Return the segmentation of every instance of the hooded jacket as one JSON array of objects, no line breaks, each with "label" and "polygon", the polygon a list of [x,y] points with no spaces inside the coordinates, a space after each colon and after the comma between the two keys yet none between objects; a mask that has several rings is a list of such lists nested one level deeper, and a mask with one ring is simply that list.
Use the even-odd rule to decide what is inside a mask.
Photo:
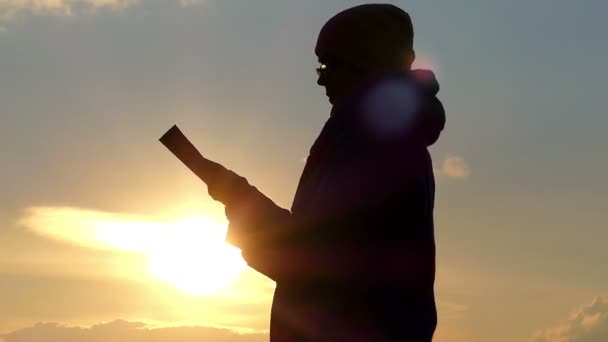
[{"label": "hooded jacket", "polygon": [[243,257],[251,267],[277,282],[271,312],[270,337],[271,342],[294,341],[431,341],[437,321],[434,297],[435,253],[433,214],[435,187],[431,160],[427,147],[436,142],[445,123],[445,112],[436,95],[440,87],[431,71],[416,70],[411,72],[394,74],[373,81],[343,104],[334,107],[320,134],[311,148],[290,211],[280,208],[255,188],[244,181],[233,189],[235,199],[226,205],[226,213],[230,222],[227,240],[242,249]]}]

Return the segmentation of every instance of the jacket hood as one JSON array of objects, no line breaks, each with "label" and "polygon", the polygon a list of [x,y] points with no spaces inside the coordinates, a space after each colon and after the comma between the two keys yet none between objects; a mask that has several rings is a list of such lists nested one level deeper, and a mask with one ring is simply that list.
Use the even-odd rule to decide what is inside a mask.
[{"label": "jacket hood", "polygon": [[406,73],[398,73],[383,77],[371,82],[364,91],[356,96],[356,103],[350,103],[358,107],[356,111],[360,112],[362,122],[365,126],[367,131],[374,136],[381,138],[396,138],[405,135],[419,139],[427,146],[434,144],[438,139],[441,132],[444,128],[446,119],[444,107],[437,97],[439,90],[439,84],[433,72],[429,70],[413,70]]},{"label": "jacket hood", "polygon": [[411,74],[415,83],[420,89],[422,93],[423,102],[419,112],[420,116],[419,126],[424,135],[427,146],[434,144],[437,140],[441,132],[445,128],[446,115],[445,110],[441,102],[437,97],[440,87],[438,82],[433,72],[428,70],[414,70]]}]

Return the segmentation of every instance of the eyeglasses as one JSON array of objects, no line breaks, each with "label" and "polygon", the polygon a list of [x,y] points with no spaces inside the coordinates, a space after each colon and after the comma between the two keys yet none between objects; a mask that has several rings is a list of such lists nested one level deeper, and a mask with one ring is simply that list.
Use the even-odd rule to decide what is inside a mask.
[{"label": "eyeglasses", "polygon": [[315,69],[318,77],[322,77],[322,76],[326,75],[328,68],[327,64],[321,63],[319,67]]},{"label": "eyeglasses", "polygon": [[339,69],[342,69],[357,73],[365,72],[367,70],[355,64],[342,61],[330,62],[331,68],[325,63],[320,63],[319,67],[315,69],[318,77],[326,77],[330,72],[334,72]]}]

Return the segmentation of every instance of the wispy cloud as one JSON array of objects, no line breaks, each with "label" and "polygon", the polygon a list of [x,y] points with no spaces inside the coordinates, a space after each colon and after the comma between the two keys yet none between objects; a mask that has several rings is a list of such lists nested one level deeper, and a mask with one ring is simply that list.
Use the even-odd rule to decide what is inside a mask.
[{"label": "wispy cloud", "polygon": [[[39,15],[48,15],[71,16],[86,13],[93,13],[100,9],[107,9],[115,11],[123,10],[146,0],[0,0],[0,19],[9,20],[24,14]],[[182,7],[188,7],[207,3],[207,0],[170,0],[176,2]]]},{"label": "wispy cloud", "polygon": [[[215,289],[237,277],[246,267],[239,250],[225,243],[226,228],[223,224],[202,216],[192,216],[175,219],[118,213],[113,213],[70,207],[31,207],[26,210],[24,216],[19,220],[18,225],[45,237],[95,249],[122,251],[140,253],[148,258],[150,272],[156,277],[191,293],[201,293]],[[187,270],[200,270],[196,275]]]},{"label": "wispy cloud", "polygon": [[184,241],[172,241],[178,236],[187,235],[200,241],[211,240],[215,243],[224,239],[226,228],[223,223],[201,216],[175,217],[141,215],[125,213],[117,213],[74,207],[35,206],[26,208],[18,221],[17,225],[41,235],[51,238],[86,247],[105,250],[119,250],[133,252],[145,252],[151,248],[155,248],[158,241],[164,241],[168,243],[184,243]]},{"label": "wispy cloud", "polygon": [[31,327],[25,328],[0,336],[0,341],[11,342],[36,342],[40,341],[53,342],[103,342],[107,341],[124,342],[158,342],[165,341],[186,342],[203,341],[232,342],[260,342],[268,340],[268,333],[240,333],[227,329],[222,329],[200,326],[188,326],[155,328],[141,322],[131,322],[120,320],[107,323],[102,323],[89,327],[69,327],[54,323],[39,323]]},{"label": "wispy cloud", "polygon": [[451,155],[446,157],[443,162],[440,166],[440,168],[434,170],[436,175],[443,176],[454,179],[466,179],[470,177],[471,173],[471,169],[466,161],[460,156]]},{"label": "wispy cloud", "polygon": [[536,332],[530,339],[531,342],[604,342],[608,341],[608,298],[600,297],[596,297],[591,303],[583,306],[577,310],[565,321],[555,326]]},{"label": "wispy cloud", "polygon": [[463,316],[465,312],[469,311],[469,306],[453,302],[439,300],[437,303],[439,314],[442,318],[446,319],[450,319],[459,318]]},{"label": "wispy cloud", "polygon": [[61,15],[68,16],[93,11],[102,8],[108,8],[114,10],[120,10],[128,7],[138,2],[140,0],[2,0],[0,3],[0,18],[11,19],[21,14],[26,13],[36,15]]},{"label": "wispy cloud", "polygon": [[183,7],[187,7],[197,5],[203,4],[207,2],[207,0],[179,0],[179,4]]}]

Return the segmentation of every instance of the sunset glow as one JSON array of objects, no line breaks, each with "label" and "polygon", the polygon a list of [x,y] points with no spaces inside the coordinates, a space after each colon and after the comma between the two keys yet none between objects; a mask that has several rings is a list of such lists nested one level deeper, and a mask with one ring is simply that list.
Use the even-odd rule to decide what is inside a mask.
[{"label": "sunset glow", "polygon": [[217,224],[200,217],[191,217],[175,223],[176,233],[168,241],[158,240],[148,246],[146,253],[149,259],[151,273],[158,278],[192,294],[209,294],[230,284],[235,280],[239,273],[245,269],[246,265],[238,250],[224,242],[225,229]]},{"label": "sunset glow", "polygon": [[[371,317],[358,328],[373,327],[371,319],[386,303],[354,305],[368,293],[347,302],[349,308],[375,307],[367,312],[346,312],[328,292],[345,298],[365,288],[389,288],[380,295],[397,315],[377,326],[407,318],[415,326],[435,312],[406,307],[419,273],[435,274],[432,292],[438,317],[432,342],[608,342],[608,107],[606,103],[608,47],[608,0],[572,1],[452,1],[399,0],[383,1],[66,0],[0,0],[0,342],[268,342],[285,324],[331,340],[348,319],[333,319],[335,311]],[[398,6],[410,16],[414,41],[405,43],[403,15],[382,10],[368,18],[352,20],[353,29],[331,20],[336,14],[367,2]],[[175,125],[201,155],[234,173],[206,172],[197,154],[182,154],[190,145],[165,144],[159,139]],[[297,225],[297,234],[262,245],[259,234],[236,234],[237,248],[225,242],[228,229],[260,229],[269,234],[285,235]],[[416,212],[432,209],[424,223],[432,226],[433,262],[428,241],[422,244]],[[404,47],[414,49],[413,73],[380,67],[395,58],[404,66]],[[314,274],[344,262],[347,267],[319,278]],[[437,141],[428,147],[442,121],[440,107],[445,111],[445,123]],[[378,198],[378,189],[371,184],[385,184],[391,198]],[[328,67],[325,77],[318,77],[319,57]],[[344,95],[344,106],[329,100],[328,95]],[[432,167],[422,181],[410,176]],[[394,285],[381,280],[391,275],[399,278]],[[372,265],[376,279],[362,271]],[[363,203],[349,213],[348,203]],[[353,272],[351,281],[336,281]],[[286,228],[283,214],[292,215]]]},{"label": "sunset glow", "polygon": [[21,221],[23,226],[38,233],[72,243],[98,249],[113,250],[141,253],[147,257],[150,276],[172,285],[193,295],[210,294],[232,283],[246,267],[238,249],[224,242],[226,227],[219,223],[201,216],[189,216],[175,220],[165,221],[142,217],[103,213],[72,208],[40,208],[30,208],[29,215]]}]

